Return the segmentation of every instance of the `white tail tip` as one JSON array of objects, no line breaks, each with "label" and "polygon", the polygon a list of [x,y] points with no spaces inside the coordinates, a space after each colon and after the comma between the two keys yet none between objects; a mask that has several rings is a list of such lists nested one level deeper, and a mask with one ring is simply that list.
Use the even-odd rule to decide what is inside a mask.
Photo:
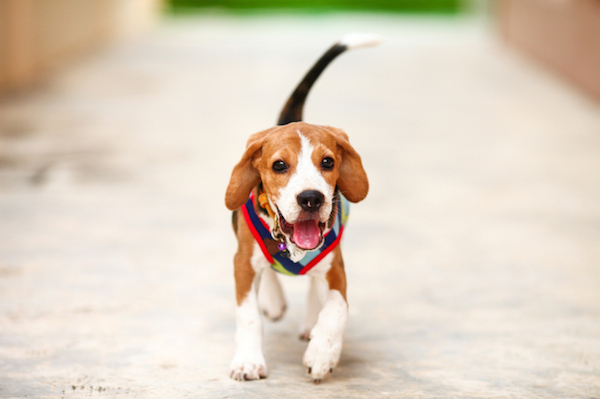
[{"label": "white tail tip", "polygon": [[352,49],[359,48],[375,46],[381,43],[384,39],[380,36],[375,34],[361,34],[357,33],[355,34],[350,34],[345,36],[340,40],[339,44],[346,45],[348,49]]}]

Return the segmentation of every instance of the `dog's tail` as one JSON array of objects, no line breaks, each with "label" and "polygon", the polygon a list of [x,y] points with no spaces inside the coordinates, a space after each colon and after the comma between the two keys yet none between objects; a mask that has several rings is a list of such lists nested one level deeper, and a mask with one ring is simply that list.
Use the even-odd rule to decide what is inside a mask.
[{"label": "dog's tail", "polygon": [[374,46],[378,44],[382,41],[378,35],[353,34],[345,37],[330,48],[323,55],[313,66],[307,73],[292,93],[279,116],[278,125],[284,125],[293,122],[297,122],[302,120],[303,109],[306,98],[312,86],[324,70],[337,56],[350,49]]}]

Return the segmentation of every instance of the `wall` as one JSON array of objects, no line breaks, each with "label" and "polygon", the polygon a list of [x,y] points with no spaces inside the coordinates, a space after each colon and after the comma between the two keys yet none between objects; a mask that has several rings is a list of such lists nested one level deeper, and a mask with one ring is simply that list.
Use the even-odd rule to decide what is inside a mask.
[{"label": "wall", "polygon": [[570,81],[600,102],[600,0],[503,0],[498,2],[498,15],[503,36],[508,43]]},{"label": "wall", "polygon": [[162,0],[0,0],[0,91],[13,91],[31,86],[45,77],[52,71],[73,60],[75,56],[92,50],[114,40],[134,36],[150,29],[156,22],[161,10]]}]

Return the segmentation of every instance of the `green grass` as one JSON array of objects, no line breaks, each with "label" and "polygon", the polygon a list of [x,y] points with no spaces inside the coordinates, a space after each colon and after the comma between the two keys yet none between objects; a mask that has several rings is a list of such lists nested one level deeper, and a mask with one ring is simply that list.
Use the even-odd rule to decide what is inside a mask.
[{"label": "green grass", "polygon": [[168,0],[170,10],[177,13],[198,10],[205,8],[220,8],[235,11],[258,11],[264,9],[276,9],[308,12],[351,11],[366,11],[408,13],[457,13],[461,8],[462,0],[333,0],[265,0],[261,1],[251,0]]}]

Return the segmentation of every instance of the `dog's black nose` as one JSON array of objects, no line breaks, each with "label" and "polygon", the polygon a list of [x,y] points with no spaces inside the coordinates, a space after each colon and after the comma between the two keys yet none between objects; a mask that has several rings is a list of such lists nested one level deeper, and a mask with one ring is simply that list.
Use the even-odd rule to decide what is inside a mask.
[{"label": "dog's black nose", "polygon": [[297,201],[300,206],[304,211],[311,212],[315,212],[319,210],[322,205],[324,201],[324,196],[321,192],[314,190],[308,190],[301,193],[297,196]]}]

